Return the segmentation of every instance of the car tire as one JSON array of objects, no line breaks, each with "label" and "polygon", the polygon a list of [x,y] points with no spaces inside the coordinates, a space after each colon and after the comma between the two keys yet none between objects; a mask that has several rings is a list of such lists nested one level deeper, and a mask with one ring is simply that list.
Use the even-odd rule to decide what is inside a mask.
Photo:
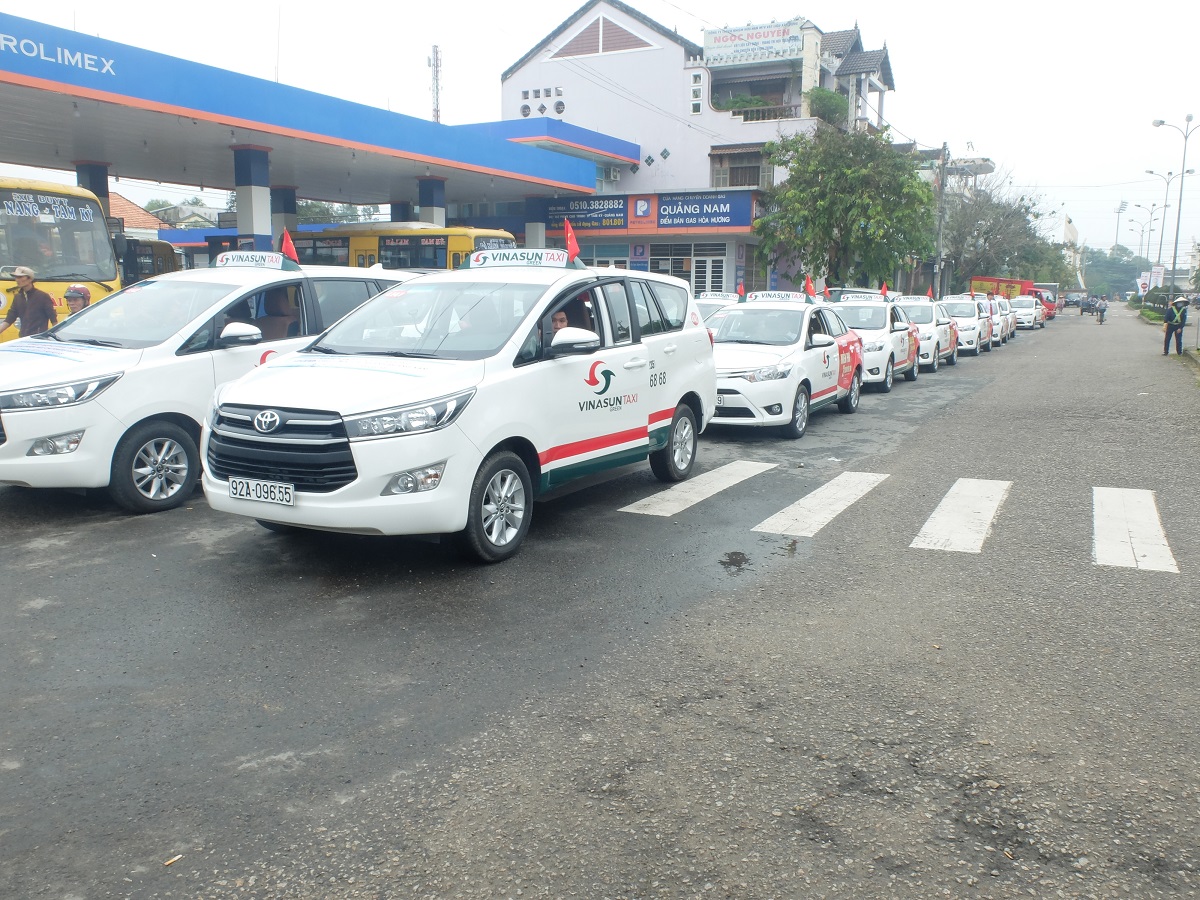
[{"label": "car tire", "polygon": [[938,371],[940,363],[940,345],[935,344],[935,347],[931,357],[931,361],[927,370],[931,374],[936,374]]},{"label": "car tire", "polygon": [[694,413],[686,403],[680,403],[674,413],[666,446],[650,454],[649,461],[652,472],[661,482],[679,482],[688,478],[694,466],[697,453],[698,439]]},{"label": "car tire", "polygon": [[982,351],[990,353],[993,348],[993,344],[990,339],[986,344],[981,346]]},{"label": "car tire", "polygon": [[792,416],[788,423],[780,428],[784,436],[793,439],[800,439],[806,431],[810,412],[810,399],[808,389],[802,384],[797,391],[793,406]]},{"label": "car tire", "polygon": [[878,384],[878,390],[882,393],[887,393],[891,391],[894,381],[894,362],[890,355],[885,368],[884,376],[884,380]]},{"label": "car tire", "polygon": [[951,366],[957,366],[958,356],[957,343],[952,349],[950,354],[946,360],[946,365]]},{"label": "car tire", "polygon": [[526,465],[518,455],[509,451],[496,451],[486,458],[475,475],[470,494],[466,527],[461,533],[463,548],[469,555],[484,563],[494,563],[508,559],[517,553],[528,531],[532,515],[532,486]]},{"label": "car tire", "polygon": [[911,366],[904,373],[906,381],[912,382],[917,381],[919,374],[919,369],[918,360],[914,359]]},{"label": "car tire", "polygon": [[200,469],[199,454],[194,439],[181,427],[168,421],[154,420],[137,425],[122,437],[113,455],[110,474],[109,494],[114,502],[129,512],[141,514],[165,511],[179,506],[190,497],[197,483]]},{"label": "car tire", "polygon": [[838,401],[839,411],[846,414],[852,414],[856,412],[861,398],[861,372],[856,369],[852,376],[851,384],[847,395]]}]

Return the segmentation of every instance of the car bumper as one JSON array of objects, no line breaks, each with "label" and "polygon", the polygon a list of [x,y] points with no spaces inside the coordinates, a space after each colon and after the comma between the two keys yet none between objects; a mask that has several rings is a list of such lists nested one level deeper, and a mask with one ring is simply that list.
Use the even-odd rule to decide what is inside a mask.
[{"label": "car bumper", "polygon": [[863,352],[863,383],[881,383],[885,381],[886,365],[891,354],[889,348],[879,351]]},{"label": "car bumper", "polygon": [[[113,451],[125,429],[124,425],[95,400],[75,406],[4,412],[0,419],[5,439],[0,444],[0,483],[36,488],[94,488],[108,486],[110,479]],[[78,447],[72,452],[41,456],[28,455],[36,440],[82,431]]]},{"label": "car bumper", "polygon": [[717,376],[718,403],[712,422],[719,425],[764,426],[784,424],[790,420],[797,387],[791,378],[754,383],[741,378],[730,378]]},{"label": "car bumper", "polygon": [[[289,506],[263,501],[229,497],[228,480],[215,478],[206,469],[201,481],[209,504],[215,510],[265,521],[325,531],[373,535],[409,535],[442,534],[460,531],[465,527],[472,483],[483,458],[456,425],[436,432],[352,443],[351,448],[358,477],[340,489],[326,493],[294,491],[295,505]],[[442,481],[433,490],[408,494],[381,494],[394,474],[437,463],[446,460]],[[207,459],[207,431],[202,455]]]}]

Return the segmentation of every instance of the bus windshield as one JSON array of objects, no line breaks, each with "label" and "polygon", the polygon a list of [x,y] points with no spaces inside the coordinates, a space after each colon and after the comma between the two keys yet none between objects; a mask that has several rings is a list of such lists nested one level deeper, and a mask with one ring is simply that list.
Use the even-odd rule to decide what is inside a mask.
[{"label": "bus windshield", "polygon": [[32,268],[40,282],[84,281],[113,282],[117,277],[117,264],[105,217],[95,199],[65,193],[0,186],[0,280],[14,280],[13,271],[18,265]]}]

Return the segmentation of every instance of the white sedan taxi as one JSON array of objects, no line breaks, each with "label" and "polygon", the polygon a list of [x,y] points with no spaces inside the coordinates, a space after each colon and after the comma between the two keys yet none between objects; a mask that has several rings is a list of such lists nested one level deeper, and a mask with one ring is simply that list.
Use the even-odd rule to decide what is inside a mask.
[{"label": "white sedan taxi", "polygon": [[976,356],[983,352],[990,352],[993,329],[992,319],[983,301],[969,295],[949,295],[942,298],[942,304],[958,327],[958,350]]},{"label": "white sedan taxi", "polygon": [[1032,330],[1039,327],[1045,328],[1046,320],[1046,308],[1038,298],[1028,295],[1018,295],[1009,302],[1016,316],[1017,327]]},{"label": "white sedan taxi", "polygon": [[902,295],[897,301],[911,322],[917,325],[920,337],[919,363],[927,372],[936,373],[942,361],[951,366],[957,365],[958,339],[958,326],[944,307],[927,296],[915,295]]},{"label": "white sedan taxi", "polygon": [[402,272],[375,275],[344,267],[300,267],[276,253],[234,251],[217,257],[212,268],[179,271],[142,280],[87,307],[44,333],[0,345],[0,483],[37,488],[107,488],[115,502],[133,513],[157,512],[179,506],[195,488],[200,471],[199,443],[201,426],[216,386],[245,374],[266,359],[292,351],[370,296],[411,276]]},{"label": "white sedan taxi", "polygon": [[895,375],[902,372],[910,382],[918,378],[919,344],[919,330],[908,319],[902,308],[897,303],[881,300],[857,301],[839,302],[835,308],[845,324],[859,335],[863,342],[864,384],[876,384],[878,390],[885,393],[892,389]]},{"label": "white sedan taxi", "polygon": [[811,412],[836,402],[843,413],[855,413],[860,399],[862,379],[861,340],[846,327],[832,306],[795,299],[761,299],[752,294],[745,303],[727,309],[714,333],[714,353],[717,370],[717,424],[747,427],[778,426],[786,437],[799,438],[805,433]]},{"label": "white sedan taxi", "polygon": [[485,563],[515,555],[529,529],[536,494],[587,475],[647,459],[659,480],[680,481],[692,474],[698,441],[717,404],[712,342],[686,282],[669,276],[614,269],[590,269],[570,262],[565,250],[476,250],[466,268],[415,279],[375,297],[296,354],[274,360],[218,391],[203,432],[204,490],[213,509],[256,519],[270,530],[312,529],[371,535],[457,535],[466,551]]}]

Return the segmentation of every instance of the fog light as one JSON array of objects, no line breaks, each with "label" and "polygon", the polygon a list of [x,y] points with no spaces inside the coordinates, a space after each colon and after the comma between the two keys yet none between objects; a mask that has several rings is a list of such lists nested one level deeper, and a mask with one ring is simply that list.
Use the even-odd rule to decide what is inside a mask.
[{"label": "fog light", "polygon": [[868,371],[870,375],[874,376],[880,374],[880,369],[877,367],[873,368],[869,368]]},{"label": "fog light", "polygon": [[83,431],[78,431],[49,437],[41,438],[34,441],[27,454],[29,456],[46,456],[71,453],[77,449],[82,439]]},{"label": "fog light", "polygon": [[770,415],[778,415],[782,413],[782,404],[774,404],[766,407],[766,412]]},{"label": "fog light", "polygon": [[439,485],[445,466],[445,460],[436,464],[395,474],[390,478],[380,496],[408,494],[433,490]]}]

